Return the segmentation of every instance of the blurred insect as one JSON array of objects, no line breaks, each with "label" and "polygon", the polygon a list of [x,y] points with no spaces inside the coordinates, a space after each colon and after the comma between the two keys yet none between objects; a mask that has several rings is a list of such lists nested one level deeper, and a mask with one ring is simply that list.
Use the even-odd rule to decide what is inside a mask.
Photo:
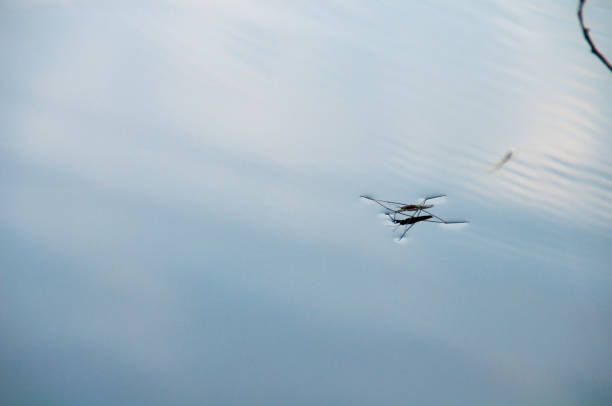
[{"label": "blurred insect", "polygon": [[515,154],[514,149],[509,149],[504,155],[496,164],[491,170],[491,172],[494,171],[501,169],[504,165],[512,159],[514,155]]},{"label": "blurred insect", "polygon": [[[469,222],[464,220],[454,221],[447,221],[427,210],[435,206],[427,201],[447,196],[442,194],[429,196],[423,199],[420,203],[414,204],[409,204],[398,202],[382,200],[366,195],[361,195],[362,198],[372,201],[383,207],[385,209],[384,213],[394,225],[396,223],[396,229],[402,226],[405,228],[398,240],[402,240],[408,231],[418,222],[429,222],[443,224],[463,224]],[[419,214],[426,213],[423,215]]]}]

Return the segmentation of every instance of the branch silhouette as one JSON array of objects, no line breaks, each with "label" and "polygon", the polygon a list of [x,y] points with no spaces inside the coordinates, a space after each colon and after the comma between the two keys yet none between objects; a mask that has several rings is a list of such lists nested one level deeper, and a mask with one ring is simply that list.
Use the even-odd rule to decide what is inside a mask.
[{"label": "branch silhouette", "polygon": [[585,38],[587,42],[591,48],[591,52],[597,56],[608,69],[612,72],[612,65],[606,58],[597,48],[593,42],[590,36],[589,32],[589,28],[585,27],[584,23],[583,14],[583,7],[587,0],[579,0],[579,5],[577,14]]}]

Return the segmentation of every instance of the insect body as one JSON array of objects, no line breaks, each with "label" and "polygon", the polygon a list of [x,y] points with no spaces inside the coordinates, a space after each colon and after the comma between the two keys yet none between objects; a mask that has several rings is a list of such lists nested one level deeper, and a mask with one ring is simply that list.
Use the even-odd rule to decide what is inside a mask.
[{"label": "insect body", "polygon": [[422,204],[423,205],[413,204],[408,204],[401,207],[400,208],[397,212],[411,211],[422,210],[434,207],[434,205],[430,204],[426,205]]},{"label": "insect body", "polygon": [[[403,239],[409,229],[419,222],[430,222],[444,224],[456,224],[467,223],[467,221],[447,221],[428,211],[428,209],[433,208],[433,204],[427,203],[427,201],[446,196],[444,195],[435,195],[424,198],[419,204],[410,204],[376,199],[367,195],[363,195],[360,197],[374,202],[383,207],[385,210],[384,214],[388,217],[390,221],[399,227],[404,226],[403,232],[399,238],[399,240]],[[421,212],[426,213],[420,216]]]}]

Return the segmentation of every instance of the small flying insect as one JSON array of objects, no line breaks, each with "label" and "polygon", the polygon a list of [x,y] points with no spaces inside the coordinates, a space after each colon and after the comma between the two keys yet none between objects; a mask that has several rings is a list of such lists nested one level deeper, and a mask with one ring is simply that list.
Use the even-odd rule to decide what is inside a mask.
[{"label": "small flying insect", "polygon": [[[392,223],[397,224],[396,228],[402,226],[405,228],[399,239],[401,241],[409,230],[418,222],[429,222],[443,224],[464,224],[469,222],[464,220],[456,221],[447,221],[427,210],[435,206],[427,201],[447,196],[443,194],[429,196],[423,199],[420,203],[414,204],[409,204],[398,202],[382,200],[366,195],[361,195],[362,198],[373,201],[385,209],[384,213]],[[422,212],[426,214],[421,215]]]}]

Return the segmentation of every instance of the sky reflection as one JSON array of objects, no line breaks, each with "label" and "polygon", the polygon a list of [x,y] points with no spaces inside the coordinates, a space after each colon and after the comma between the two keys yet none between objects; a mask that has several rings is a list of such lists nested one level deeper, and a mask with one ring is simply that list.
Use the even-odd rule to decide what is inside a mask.
[{"label": "sky reflection", "polygon": [[[406,404],[609,404],[612,399],[611,211],[612,82],[606,69],[589,53],[576,21],[574,2],[499,2],[406,4],[390,2],[252,2],[248,1],[91,3],[42,1],[4,3],[0,29],[6,63],[0,69],[0,117],[3,123],[0,216],[0,398],[3,404]],[[455,231],[423,223],[411,229],[405,244],[397,245],[373,206],[359,202],[362,193],[409,202],[433,193],[446,193],[449,199],[435,208],[438,216],[471,220],[469,226]],[[610,6],[601,1],[589,1],[584,15],[601,50],[611,56]],[[490,170],[511,147],[514,157],[495,173]]]}]

